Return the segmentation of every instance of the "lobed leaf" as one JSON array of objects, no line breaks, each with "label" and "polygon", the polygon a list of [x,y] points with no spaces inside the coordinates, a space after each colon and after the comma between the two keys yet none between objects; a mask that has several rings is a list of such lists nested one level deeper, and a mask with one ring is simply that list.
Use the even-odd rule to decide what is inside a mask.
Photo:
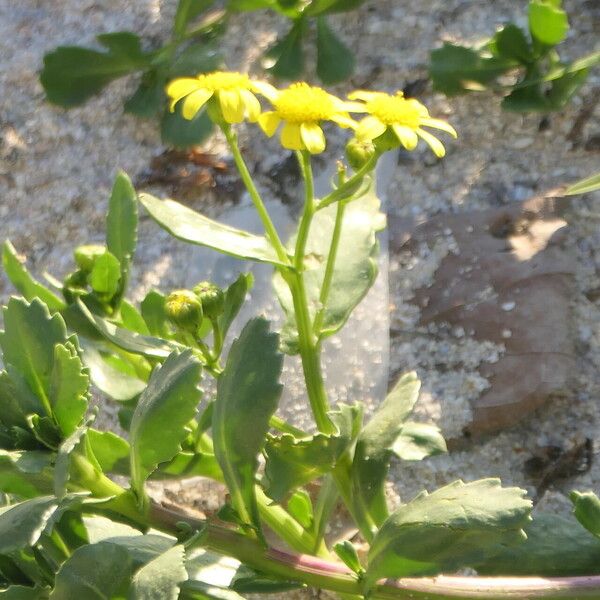
[{"label": "lobed leaf", "polygon": [[189,208],[172,200],[161,200],[145,193],[139,196],[140,201],[155,221],[175,237],[184,241],[211,248],[215,250],[238,258],[281,265],[274,250],[264,236],[258,236],[217,222],[207,218]]},{"label": "lobed leaf", "polygon": [[163,364],[155,369],[151,376],[147,387],[141,395],[132,418],[130,430],[132,487],[141,496],[145,480],[160,464],[171,459],[179,452],[181,443],[187,434],[186,426],[194,416],[201,396],[198,386],[201,374],[201,365],[189,349],[181,353],[177,352],[170,354]]},{"label": "lobed leaf", "polygon": [[286,35],[276,41],[265,53],[262,61],[263,67],[275,77],[280,79],[289,80],[297,79],[302,75],[304,68],[303,36],[306,28],[306,24],[304,19],[297,19],[292,26]]},{"label": "lobed leaf", "polygon": [[431,575],[455,570],[479,562],[496,552],[499,545],[508,546],[522,542],[526,537],[523,529],[530,519],[532,503],[525,498],[526,491],[518,488],[502,488],[499,480],[490,478],[468,483],[457,481],[430,494],[423,492],[410,502],[401,506],[385,522],[373,540],[368,555],[367,581],[370,586],[381,577],[403,577]]},{"label": "lobed leaf", "polygon": [[183,545],[176,545],[143,566],[133,577],[130,596],[130,600],[178,600],[180,591],[180,585],[189,578],[185,566],[185,550]]},{"label": "lobed leaf", "polygon": [[344,44],[330,27],[324,17],[318,17],[317,22],[317,74],[323,83],[328,84],[334,84],[348,79],[354,71],[355,65],[355,59],[351,50]]},{"label": "lobed leaf", "polygon": [[213,409],[212,429],[215,455],[220,465],[231,496],[232,505],[244,522],[261,530],[254,488],[259,454],[264,444],[265,437],[269,427],[269,419],[275,413],[282,390],[279,380],[284,359],[278,351],[278,335],[269,331],[269,322],[262,318],[254,318],[247,323],[238,339],[233,342],[225,368],[217,382],[217,397]]},{"label": "lobed leaf", "polygon": [[54,456],[51,452],[33,451],[12,451],[0,450],[0,490],[5,494],[12,494],[24,499],[53,493],[53,466]]}]

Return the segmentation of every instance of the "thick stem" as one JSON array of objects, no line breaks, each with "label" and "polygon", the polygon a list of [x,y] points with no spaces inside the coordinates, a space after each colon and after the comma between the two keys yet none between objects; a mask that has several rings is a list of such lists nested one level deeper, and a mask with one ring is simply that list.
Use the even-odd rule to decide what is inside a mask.
[{"label": "thick stem", "polygon": [[221,128],[229,145],[235,162],[243,182],[252,200],[260,218],[268,238],[276,252],[279,259],[283,264],[289,264],[289,259],[285,248],[282,243],[254,182],[246,164],[241,154],[237,141],[237,136],[228,124],[222,124]]}]

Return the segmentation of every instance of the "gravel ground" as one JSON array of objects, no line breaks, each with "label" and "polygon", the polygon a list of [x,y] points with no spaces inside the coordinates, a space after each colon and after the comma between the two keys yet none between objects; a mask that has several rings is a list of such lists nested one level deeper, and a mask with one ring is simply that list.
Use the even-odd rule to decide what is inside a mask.
[{"label": "gravel ground", "polygon": [[[102,240],[106,201],[116,170],[121,168],[136,177],[162,149],[155,125],[122,114],[122,101],[135,87],[135,80],[114,82],[105,93],[81,107],[67,112],[46,104],[37,76],[44,53],[61,44],[91,44],[97,32],[131,29],[154,41],[167,37],[175,0],[66,0],[53,4],[42,0],[0,1],[0,238],[10,237],[36,274],[48,270],[60,277],[70,269],[72,248],[81,243]],[[448,143],[448,157],[439,163],[424,150],[401,156],[387,191],[389,213],[422,221],[433,215],[502,206],[599,170],[600,111],[597,107],[575,140],[568,138],[582,109],[598,98],[600,71],[595,71],[578,97],[563,112],[544,119],[501,112],[498,99],[488,94],[448,100],[425,87],[421,96],[434,115],[449,119],[459,132],[459,141]],[[460,476],[468,480],[493,475],[535,491],[535,482],[524,473],[524,461],[545,446],[559,446],[568,449],[586,437],[596,441],[600,407],[600,302],[590,291],[600,287],[600,194],[574,200],[568,218],[571,225],[568,246],[577,258],[577,287],[572,316],[577,339],[577,366],[571,395],[556,399],[515,428],[447,455],[416,465],[394,465],[392,499],[410,498],[423,487],[431,490]],[[362,86],[391,91],[424,78],[429,50],[445,40],[477,41],[508,20],[522,21],[527,2],[456,0],[370,0],[358,11],[334,19],[346,42],[357,51],[359,68],[352,82],[336,91]],[[477,372],[478,365],[500,354],[503,348],[462,337],[433,338],[417,330],[418,311],[410,302],[414,290],[431,276],[447,248],[406,267],[402,257],[390,257],[391,325],[409,333],[391,341],[390,370],[417,369],[425,387],[418,409],[422,417],[437,422],[446,434],[454,436],[469,419],[469,401],[489,384]],[[160,281],[164,289],[181,285],[176,268],[188,264],[190,252],[143,218],[135,277],[136,295]],[[224,52],[233,68],[252,69],[259,53],[282,27],[282,22],[264,13],[247,15],[233,21]],[[600,12],[597,0],[566,0],[574,31],[565,44],[565,55],[573,58],[598,48]],[[588,472],[553,484],[541,504],[560,511],[569,510],[563,493],[571,488],[600,490],[600,462],[594,459]],[[263,177],[282,155],[260,158],[271,145],[241,133],[251,163]],[[215,216],[224,209],[209,192],[194,200],[193,206]],[[4,301],[13,290],[0,276],[0,298]],[[223,153],[223,142],[217,136],[206,149]],[[339,154],[339,139],[334,138],[329,155]],[[386,297],[383,289],[376,300]]]}]

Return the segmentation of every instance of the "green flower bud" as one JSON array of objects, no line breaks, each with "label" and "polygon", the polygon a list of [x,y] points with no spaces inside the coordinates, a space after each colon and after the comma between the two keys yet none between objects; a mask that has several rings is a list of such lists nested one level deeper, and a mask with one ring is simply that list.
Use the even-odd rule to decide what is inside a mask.
[{"label": "green flower bud", "polygon": [[360,140],[353,137],[346,146],[346,156],[351,167],[356,171],[363,167],[366,163],[375,153],[375,146],[371,140]]},{"label": "green flower bud", "polygon": [[188,290],[175,290],[168,295],[165,304],[165,313],[169,320],[179,329],[193,333],[195,333],[202,322],[203,316],[203,312],[202,305],[194,293]]},{"label": "green flower bud", "polygon": [[101,255],[103,255],[106,251],[106,246],[95,244],[90,244],[88,245],[83,245],[76,248],[74,252],[74,258],[77,265],[83,272],[88,273],[92,270],[96,259]]},{"label": "green flower bud", "polygon": [[222,289],[218,286],[211,282],[204,281],[199,283],[193,288],[194,292],[202,304],[203,311],[206,316],[211,319],[216,318],[222,314],[224,310],[224,305],[225,297]]}]

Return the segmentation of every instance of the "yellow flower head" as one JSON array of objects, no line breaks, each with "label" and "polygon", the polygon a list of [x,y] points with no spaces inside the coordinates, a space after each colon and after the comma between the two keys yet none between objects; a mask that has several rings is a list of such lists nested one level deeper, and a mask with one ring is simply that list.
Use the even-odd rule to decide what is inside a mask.
[{"label": "yellow flower head", "polygon": [[193,78],[178,78],[167,85],[166,92],[171,100],[170,109],[173,113],[176,104],[183,99],[182,113],[185,119],[191,120],[206,103],[213,97],[218,101],[224,120],[228,123],[240,123],[246,118],[252,122],[257,121],[261,111],[261,106],[254,93],[259,93],[271,96],[275,89],[265,82],[253,81],[245,74],[234,72],[215,71],[210,73],[200,74]]},{"label": "yellow flower head", "polygon": [[358,104],[345,102],[318,87],[314,87],[304,83],[296,83],[283,90],[277,91],[269,98],[275,110],[263,113],[258,120],[260,126],[268,137],[273,136],[282,121],[281,140],[283,147],[292,150],[307,150],[313,154],[321,153],[325,149],[326,143],[325,137],[320,125],[321,121],[332,121],[343,127],[352,127],[356,125],[347,113],[355,108],[361,108]]},{"label": "yellow flower head", "polygon": [[415,99],[406,99],[401,91],[393,95],[380,92],[356,91],[349,95],[350,100],[360,100],[364,102],[363,111],[369,115],[360,121],[356,130],[356,138],[374,140],[388,131],[392,132],[402,146],[409,150],[415,150],[419,138],[423,139],[430,147],[437,157],[444,157],[445,149],[442,143],[430,133],[422,128],[423,126],[439,129],[448,133],[456,139],[457,135],[453,127],[444,121],[437,119],[431,118],[426,107]]}]

